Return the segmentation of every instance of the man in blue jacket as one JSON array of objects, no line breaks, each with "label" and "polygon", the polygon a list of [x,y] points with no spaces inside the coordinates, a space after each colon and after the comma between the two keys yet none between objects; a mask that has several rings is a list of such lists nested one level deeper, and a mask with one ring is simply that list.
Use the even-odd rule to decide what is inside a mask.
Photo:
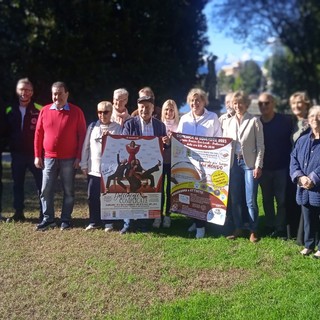
[{"label": "man in blue jacket", "polygon": [[[138,107],[138,115],[134,117],[127,120],[124,124],[122,133],[123,135],[146,136],[153,136],[162,137],[162,140],[165,146],[169,144],[169,139],[166,133],[166,128],[164,124],[159,120],[151,116],[153,115],[154,109],[154,98],[150,96],[142,96],[137,99]],[[141,231],[147,231],[148,221],[142,218],[139,223]],[[125,224],[124,228],[119,233],[126,233],[129,227],[129,224]]]}]

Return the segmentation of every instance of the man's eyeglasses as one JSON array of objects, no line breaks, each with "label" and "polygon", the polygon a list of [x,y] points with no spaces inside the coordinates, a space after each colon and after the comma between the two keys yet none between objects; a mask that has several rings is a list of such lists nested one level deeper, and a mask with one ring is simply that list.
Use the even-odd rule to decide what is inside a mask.
[{"label": "man's eyeglasses", "polygon": [[106,115],[112,111],[108,110],[106,111],[98,111],[96,112],[100,115],[101,114]]},{"label": "man's eyeglasses", "polygon": [[263,106],[268,106],[270,103],[270,101],[259,101],[258,104],[260,107]]}]

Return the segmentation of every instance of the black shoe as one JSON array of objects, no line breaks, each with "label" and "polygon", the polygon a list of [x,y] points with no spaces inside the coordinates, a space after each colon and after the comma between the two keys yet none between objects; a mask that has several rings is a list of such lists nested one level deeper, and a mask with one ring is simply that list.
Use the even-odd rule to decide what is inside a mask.
[{"label": "black shoe", "polygon": [[276,232],[274,228],[270,227],[265,227],[264,230],[264,235],[268,237],[270,237]]},{"label": "black shoe", "polygon": [[36,230],[37,231],[45,231],[51,228],[55,228],[56,226],[56,224],[53,220],[52,222],[48,221],[42,221],[41,223],[37,225]]},{"label": "black shoe", "polygon": [[148,233],[149,232],[149,228],[146,226],[141,226],[137,227],[137,232],[142,233]]},{"label": "black shoe", "polygon": [[10,223],[11,222],[25,222],[26,219],[24,215],[22,214],[14,214],[14,215],[6,220],[6,222]]},{"label": "black shoe", "polygon": [[271,238],[278,238],[284,240],[288,239],[287,238],[287,235],[285,231],[277,231],[277,230],[273,232],[270,235]]},{"label": "black shoe", "polygon": [[62,222],[61,225],[60,229],[61,231],[70,229],[71,227],[70,223],[68,222]]}]

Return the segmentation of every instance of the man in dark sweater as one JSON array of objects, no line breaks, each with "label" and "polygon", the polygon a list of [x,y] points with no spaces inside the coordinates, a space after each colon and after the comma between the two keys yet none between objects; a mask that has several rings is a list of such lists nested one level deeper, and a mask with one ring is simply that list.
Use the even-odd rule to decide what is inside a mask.
[{"label": "man in dark sweater", "polygon": [[[260,94],[258,102],[261,115],[260,119],[263,125],[265,152],[264,157],[263,172],[259,182],[261,187],[263,200],[263,206],[265,214],[265,225],[267,233],[274,237],[285,237],[286,233],[286,217],[285,198],[288,172],[290,158],[291,146],[290,138],[292,130],[292,122],[290,117],[275,112],[275,99],[271,94],[267,93]],[[274,199],[276,200],[277,212],[274,205]]]},{"label": "man in dark sweater", "polygon": [[[26,171],[27,169],[33,174],[35,181],[38,193],[40,196],[42,180],[42,171],[34,166],[34,136],[38,117],[40,112],[41,106],[33,102],[32,98],[33,94],[33,86],[29,79],[25,78],[17,81],[16,91],[18,99],[6,108],[6,120],[8,126],[9,144],[12,160],[13,195],[13,206],[15,211],[14,215],[7,221],[25,221],[24,210],[24,186]],[[40,200],[39,198],[40,212],[40,219],[42,213]]]}]

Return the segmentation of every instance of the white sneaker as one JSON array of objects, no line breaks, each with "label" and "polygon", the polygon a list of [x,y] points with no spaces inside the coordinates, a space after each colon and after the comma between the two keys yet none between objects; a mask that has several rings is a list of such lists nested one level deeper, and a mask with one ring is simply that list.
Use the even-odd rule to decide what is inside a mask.
[{"label": "white sneaker", "polygon": [[126,234],[128,232],[129,228],[124,226],[119,232],[121,234]]},{"label": "white sneaker", "polygon": [[113,230],[113,224],[105,224],[105,230],[104,228],[105,232],[109,232]]},{"label": "white sneaker", "polygon": [[161,218],[155,218],[153,224],[152,223],[153,228],[155,228],[159,229],[162,221]]},{"label": "white sneaker", "polygon": [[197,227],[196,229],[196,224],[194,223],[188,228],[188,232],[192,232],[196,231]]},{"label": "white sneaker", "polygon": [[196,237],[197,239],[204,238],[205,234],[205,227],[201,227],[203,228],[196,228]]},{"label": "white sneaker", "polygon": [[163,222],[163,227],[166,228],[170,228],[171,224],[171,220],[170,216],[165,216]]},{"label": "white sneaker", "polygon": [[85,228],[85,232],[86,231],[97,229],[100,227],[94,224],[90,224]]}]

